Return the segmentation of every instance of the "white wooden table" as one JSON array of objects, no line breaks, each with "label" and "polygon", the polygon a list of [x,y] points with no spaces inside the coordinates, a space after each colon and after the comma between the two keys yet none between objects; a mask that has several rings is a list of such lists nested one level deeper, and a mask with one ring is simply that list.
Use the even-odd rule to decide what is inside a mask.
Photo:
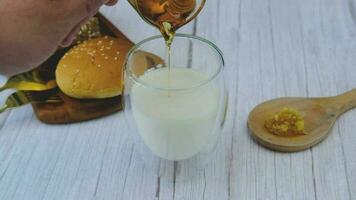
[{"label": "white wooden table", "polygon": [[[1,121],[0,138],[0,200],[81,200],[100,199],[104,200],[187,199],[195,200],[200,199],[224,200],[231,199],[247,200],[262,199],[356,200],[356,111],[352,111],[341,117],[328,138],[316,147],[299,153],[286,154],[269,151],[255,143],[248,134],[246,123],[248,112],[257,104],[268,99],[284,96],[320,96],[335,95],[356,87],[356,3],[351,0],[208,0],[206,7],[197,20],[180,31],[205,37],[218,45],[224,51],[226,62],[226,77],[230,93],[228,116],[213,164],[195,178],[185,183],[178,183],[159,181],[145,170],[134,149],[122,113],[86,123],[61,126],[51,126],[40,123],[34,116],[30,107],[25,107],[0,116]],[[146,37],[157,33],[153,28],[143,23],[126,1],[122,0],[116,7],[102,10],[129,38],[136,42]]]}]

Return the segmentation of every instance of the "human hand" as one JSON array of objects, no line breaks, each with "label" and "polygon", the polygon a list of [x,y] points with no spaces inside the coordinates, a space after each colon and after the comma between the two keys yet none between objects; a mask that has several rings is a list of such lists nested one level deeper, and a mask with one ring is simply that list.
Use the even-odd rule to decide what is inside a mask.
[{"label": "human hand", "polygon": [[2,0],[0,3],[0,26],[2,31],[0,31],[0,73],[7,75],[11,75],[30,70],[33,67],[37,66],[44,61],[57,50],[58,46],[67,46],[71,44],[81,26],[92,16],[97,12],[102,5],[114,5],[118,0],[24,0]]}]

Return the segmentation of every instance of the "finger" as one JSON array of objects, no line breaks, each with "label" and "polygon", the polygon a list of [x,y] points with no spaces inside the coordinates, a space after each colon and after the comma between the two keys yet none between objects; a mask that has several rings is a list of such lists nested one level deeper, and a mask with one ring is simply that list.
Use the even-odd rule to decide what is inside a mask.
[{"label": "finger", "polygon": [[75,37],[80,30],[80,29],[89,19],[89,17],[87,17],[81,21],[74,27],[73,28],[67,35],[60,44],[61,47],[68,47],[71,43],[72,45],[72,43],[75,38]]},{"label": "finger", "polygon": [[110,0],[86,0],[86,9],[88,13],[92,13],[94,11],[92,10],[97,10],[103,5],[113,0],[108,1]]},{"label": "finger", "polygon": [[115,5],[118,1],[119,0],[109,0],[106,4],[107,6],[111,6]]}]

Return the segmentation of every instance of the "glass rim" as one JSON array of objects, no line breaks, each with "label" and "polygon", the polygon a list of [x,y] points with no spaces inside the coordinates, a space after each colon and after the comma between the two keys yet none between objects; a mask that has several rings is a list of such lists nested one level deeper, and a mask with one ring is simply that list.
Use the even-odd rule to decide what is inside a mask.
[{"label": "glass rim", "polygon": [[203,43],[213,49],[218,57],[219,61],[219,66],[217,70],[211,75],[209,75],[209,78],[205,80],[191,86],[187,87],[172,88],[168,87],[160,87],[149,84],[139,78],[135,76],[131,69],[128,68],[128,61],[132,54],[144,44],[157,39],[164,39],[162,35],[157,35],[149,37],[139,42],[132,47],[127,54],[125,60],[124,71],[129,73],[129,78],[133,80],[135,84],[138,84],[146,88],[155,89],[155,90],[172,91],[183,91],[190,90],[192,89],[201,87],[209,83],[215,79],[222,71],[225,65],[225,61],[224,60],[222,51],[213,43],[210,41],[201,37],[187,34],[177,33],[174,38],[183,38],[196,40]]}]

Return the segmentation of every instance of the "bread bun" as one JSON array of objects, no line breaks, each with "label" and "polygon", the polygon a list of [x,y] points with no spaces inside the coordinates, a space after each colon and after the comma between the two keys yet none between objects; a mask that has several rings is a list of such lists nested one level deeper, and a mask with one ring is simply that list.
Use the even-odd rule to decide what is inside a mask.
[{"label": "bread bun", "polygon": [[106,98],[117,96],[121,94],[123,86],[123,66],[126,54],[132,45],[132,44],[125,40],[117,38],[112,38],[107,36],[83,42],[74,47],[63,56],[58,65],[56,71],[56,80],[59,87],[65,94],[71,97],[83,99]]}]

